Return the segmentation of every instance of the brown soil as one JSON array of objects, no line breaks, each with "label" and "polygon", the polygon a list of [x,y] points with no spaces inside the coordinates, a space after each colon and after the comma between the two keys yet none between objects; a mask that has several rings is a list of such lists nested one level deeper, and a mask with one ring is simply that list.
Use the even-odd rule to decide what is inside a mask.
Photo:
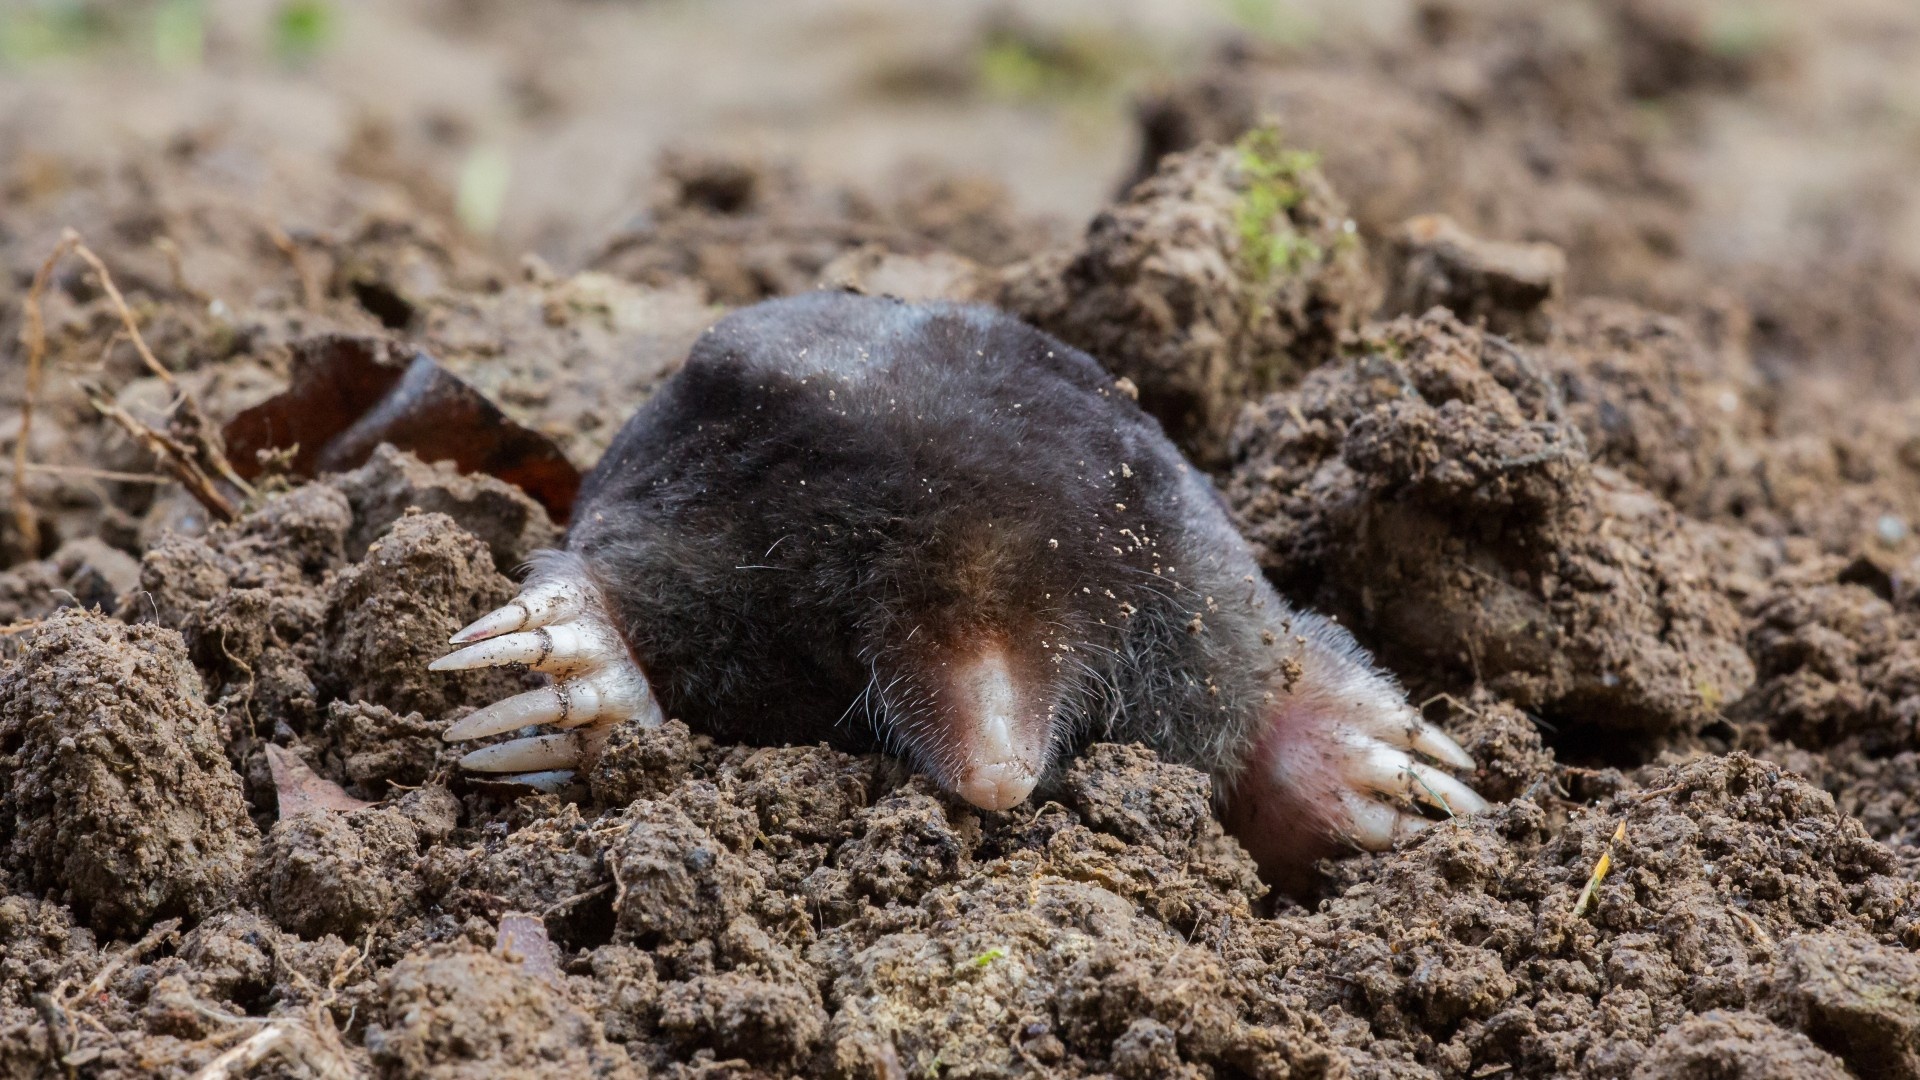
[{"label": "brown soil", "polygon": [[[696,138],[630,183],[638,212],[618,218],[606,176],[534,180],[491,244],[462,230],[454,167],[491,122],[518,124],[517,161],[585,139],[615,163],[663,141],[594,112],[634,63],[593,50],[594,36],[662,17],[653,5],[555,5],[538,27],[507,5],[415,2],[382,9],[420,67],[346,60],[267,77],[215,33],[206,71],[161,93],[119,94],[111,68],[0,70],[0,100],[54,123],[0,123],[0,323],[7,371],[24,371],[27,288],[66,225],[99,251],[160,365],[218,422],[282,390],[297,343],[344,331],[419,346],[585,467],[723,308],[820,284],[996,301],[1102,356],[1209,468],[1278,587],[1349,624],[1473,756],[1489,814],[1439,825],[1395,851],[1325,863],[1297,895],[1271,893],[1214,818],[1207,779],[1134,747],[1094,746],[1026,807],[983,814],[884,757],[718,743],[679,724],[620,730],[572,801],[465,777],[437,732],[528,679],[428,674],[453,629],[507,598],[526,555],[555,541],[557,525],[519,490],[384,448],[356,471],[298,484],[273,471],[223,525],[86,402],[90,387],[162,430],[179,417],[96,274],[69,258],[38,299],[48,341],[20,485],[38,540],[5,514],[0,556],[0,1077],[189,1076],[230,1054],[222,1075],[351,1076],[1920,1077],[1920,422],[1914,125],[1903,111],[1920,23],[1906,8],[1862,0],[1741,20],[1707,2],[1421,3],[1364,30],[1322,7],[1316,37],[1253,20],[1203,62],[1140,98],[1141,182],[1068,229],[1013,193],[1112,185],[1117,142],[1072,177],[941,169],[819,171],[851,128],[977,133],[948,158],[995,164],[1022,108],[1046,128],[1095,97],[1118,116],[1128,100],[1086,35],[973,7],[954,40],[913,39],[901,63],[827,99],[853,120],[802,119],[827,145],[804,162]],[[472,71],[505,71],[517,120],[461,112]],[[562,46],[607,75],[577,91],[538,61]],[[0,448],[12,451],[25,382],[0,381]],[[318,775],[283,800],[268,747]],[[105,121],[145,99],[159,142]],[[1031,98],[993,101],[975,82],[1018,76]],[[985,43],[991,78],[952,58]],[[882,33],[850,14],[826,38]]]},{"label": "brown soil", "polygon": [[1228,492],[1269,573],[1289,590],[1340,616],[1382,651],[1390,664],[1442,689],[1477,682],[1569,734],[1601,727],[1618,736],[1694,729],[1753,683],[1737,607],[1718,579],[1730,542],[1590,456],[1584,430],[1567,415],[1556,380],[1531,351],[1438,315],[1386,324],[1353,357],[1315,370],[1296,390],[1271,396],[1243,415]]},{"label": "brown soil", "polygon": [[1217,147],[1168,157],[1118,204],[1094,218],[1079,249],[1033,260],[1009,274],[995,299],[1000,305],[1102,359],[1139,388],[1141,403],[1204,464],[1218,463],[1235,413],[1243,402],[1325,361],[1371,306],[1373,299],[1356,231],[1339,198],[1305,153],[1256,136],[1237,147]]},{"label": "brown soil", "polygon": [[229,902],[258,837],[246,815],[239,780],[221,751],[219,728],[176,632],[158,626],[127,626],[77,611],[59,614],[34,631],[0,683],[0,744],[8,757],[0,792],[10,874],[20,886],[68,904],[90,925],[105,935],[137,930],[168,916],[198,917]]}]

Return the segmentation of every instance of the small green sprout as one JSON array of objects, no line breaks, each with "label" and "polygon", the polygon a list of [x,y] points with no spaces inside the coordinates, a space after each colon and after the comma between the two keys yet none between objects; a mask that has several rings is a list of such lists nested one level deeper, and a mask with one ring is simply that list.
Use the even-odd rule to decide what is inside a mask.
[{"label": "small green sprout", "polygon": [[1005,949],[998,947],[992,947],[970,961],[972,966],[978,968],[985,968],[995,961],[1004,959],[1009,955]]},{"label": "small green sprout", "polygon": [[992,97],[1018,102],[1099,100],[1102,94],[1115,88],[1129,73],[1153,65],[1153,56],[1147,44],[1129,37],[1094,28],[1069,28],[1054,32],[1031,33],[1011,26],[991,30],[980,45],[976,59],[978,84]]},{"label": "small green sprout", "polygon": [[1300,178],[1319,164],[1317,153],[1285,147],[1277,130],[1265,126],[1245,134],[1236,145],[1240,165],[1249,182],[1236,216],[1242,254],[1254,280],[1264,282],[1281,273],[1295,273],[1323,259],[1326,253],[1321,246],[1296,230],[1287,216],[1305,197]]}]

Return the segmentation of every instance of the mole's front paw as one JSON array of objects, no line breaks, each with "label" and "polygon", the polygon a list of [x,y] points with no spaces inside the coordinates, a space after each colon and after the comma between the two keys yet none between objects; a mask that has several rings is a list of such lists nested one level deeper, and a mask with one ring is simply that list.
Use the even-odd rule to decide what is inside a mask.
[{"label": "mole's front paw", "polygon": [[481,772],[519,774],[512,779],[551,791],[571,780],[571,770],[601,748],[614,722],[637,715],[648,726],[658,725],[663,717],[647,681],[606,612],[603,601],[577,556],[550,552],[541,557],[521,594],[506,606],[488,614],[453,636],[450,643],[465,646],[429,665],[435,672],[520,664],[553,675],[552,684],[488,706],[455,723],[442,734],[447,741],[477,739],[540,724],[560,729],[559,733],[531,735],[480,748],[462,757],[461,766]]},{"label": "mole's front paw", "polygon": [[1453,740],[1424,721],[1391,681],[1358,661],[1359,653],[1346,651],[1307,667],[1308,677],[1290,691],[1276,696],[1244,765],[1230,789],[1225,812],[1229,826],[1268,874],[1283,879],[1342,849],[1382,850],[1429,827],[1435,819],[1482,812],[1489,804],[1447,770],[1470,771],[1475,763]]},{"label": "mole's front paw", "polygon": [[1398,840],[1426,828],[1431,821],[1419,811],[1423,808],[1447,817],[1484,811],[1489,804],[1468,786],[1427,761],[1470,773],[1475,763],[1452,739],[1432,726],[1404,704],[1383,714],[1369,711],[1336,728],[1331,764],[1341,782],[1337,794],[1339,813],[1334,822],[1338,835],[1365,850],[1384,850]]}]

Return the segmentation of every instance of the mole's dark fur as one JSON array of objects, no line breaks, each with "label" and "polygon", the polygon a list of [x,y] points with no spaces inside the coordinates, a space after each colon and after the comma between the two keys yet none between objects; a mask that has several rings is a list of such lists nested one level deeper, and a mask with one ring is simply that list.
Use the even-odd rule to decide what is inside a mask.
[{"label": "mole's dark fur", "polygon": [[668,713],[721,736],[764,742],[826,741],[851,749],[898,745],[918,703],[931,697],[926,660],[993,626],[1020,633],[1072,689],[1062,720],[1070,740],[1142,740],[1208,764],[1243,738],[1274,661],[1250,582],[1259,571],[1211,488],[1094,359],[994,309],[820,292],[754,306],[725,318],[696,344],[681,375],[633,416],[584,485],[568,546],[592,565]]}]

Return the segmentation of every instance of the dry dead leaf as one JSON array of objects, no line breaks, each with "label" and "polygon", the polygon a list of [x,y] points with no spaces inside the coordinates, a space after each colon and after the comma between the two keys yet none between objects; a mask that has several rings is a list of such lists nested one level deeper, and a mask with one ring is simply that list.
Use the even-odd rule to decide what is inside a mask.
[{"label": "dry dead leaf", "polygon": [[516,485],[541,504],[557,523],[568,518],[582,476],[549,437],[514,422],[479,391],[447,371],[427,353],[376,337],[324,334],[294,344],[291,384],[284,392],[234,417],[222,431],[236,469],[249,479],[261,471],[261,452],[295,450],[290,463],[295,473],[307,477],[349,470],[361,465],[382,442],[412,452],[425,461],[452,461],[461,472],[484,472]]},{"label": "dry dead leaf", "polygon": [[349,795],[338,785],[318,775],[295,754],[277,745],[269,744],[265,748],[278,799],[279,819],[285,820],[303,813],[322,812],[348,812],[374,805]]},{"label": "dry dead leaf", "polygon": [[560,981],[561,975],[554,948],[546,932],[543,919],[538,915],[523,913],[507,913],[501,917],[494,952],[511,962],[518,962],[524,973],[554,982]]}]

